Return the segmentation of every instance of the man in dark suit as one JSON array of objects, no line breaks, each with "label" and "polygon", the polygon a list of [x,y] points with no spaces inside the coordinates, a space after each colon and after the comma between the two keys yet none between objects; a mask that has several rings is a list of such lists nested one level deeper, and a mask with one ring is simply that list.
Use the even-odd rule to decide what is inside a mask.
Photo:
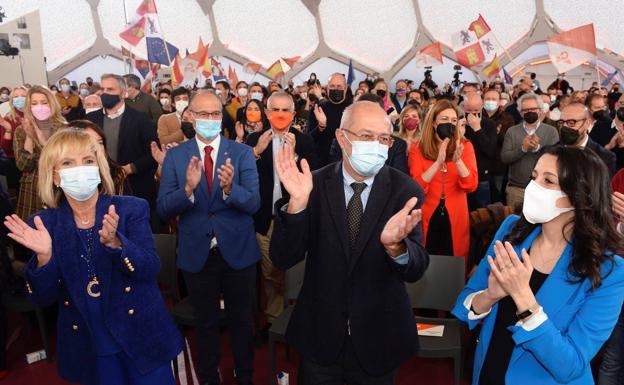
[{"label": "man in dark suit", "polygon": [[496,161],[497,149],[497,134],[496,123],[492,120],[482,115],[483,102],[480,96],[475,94],[468,94],[462,103],[463,110],[466,117],[466,129],[465,136],[473,145],[476,157],[479,176],[479,183],[476,191],[468,194],[469,211],[485,207],[491,202],[490,179],[490,171]]},{"label": "man in dark suit", "polygon": [[101,85],[103,93],[101,96],[103,109],[89,113],[86,118],[101,127],[106,137],[108,155],[116,162],[122,166],[128,176],[132,195],[146,199],[153,209],[155,205],[157,189],[154,175],[157,168],[157,164],[151,155],[151,149],[150,145],[152,141],[158,142],[157,133],[153,122],[143,113],[128,107],[125,103],[124,96],[126,92],[126,84],[122,76],[111,74],[104,74],[101,79]]},{"label": "man in dark suit", "polygon": [[286,142],[293,148],[299,162],[305,158],[313,171],[317,165],[317,155],[313,140],[310,135],[302,133],[292,127],[292,122],[295,116],[294,101],[288,93],[279,91],[272,94],[267,101],[267,114],[271,128],[264,131],[251,133],[247,139],[247,144],[252,147],[256,158],[256,164],[258,169],[261,203],[260,209],[254,216],[256,235],[262,256],[261,266],[267,303],[264,312],[267,317],[268,322],[272,322],[283,311],[284,295],[284,272],[274,267],[269,256],[269,244],[273,228],[274,204],[283,197],[288,198],[288,193],[279,182],[273,158]]},{"label": "man in dark suit", "polygon": [[260,206],[257,169],[251,147],[227,139],[221,135],[222,104],[218,97],[211,93],[197,94],[191,101],[190,111],[197,136],[167,151],[162,169],[157,208],[160,216],[164,221],[179,216],[177,256],[177,265],[183,272],[197,324],[196,328],[199,357],[198,374],[203,384],[219,384],[219,348],[220,298],[223,293],[227,326],[230,332],[237,381],[241,385],[251,385],[253,370],[253,335],[252,302],[256,273],[256,263],[261,259],[255,235],[252,216]]},{"label": "man in dark suit", "polygon": [[589,135],[589,128],[593,122],[588,109],[583,105],[579,103],[573,103],[566,106],[561,113],[561,118],[558,124],[560,132],[560,144],[574,146],[591,149],[601,158],[607,167],[611,176],[615,175],[616,169],[616,155],[591,139]]},{"label": "man in dark suit", "polygon": [[402,110],[405,106],[408,100],[407,95],[408,87],[406,81],[400,78],[396,83],[395,93],[391,95],[391,101],[397,114],[400,114]]},{"label": "man in dark suit", "polygon": [[343,383],[352,384],[392,384],[395,370],[418,350],[416,326],[404,282],[416,282],[428,267],[429,257],[421,243],[422,236],[420,207],[424,198],[423,190],[408,176],[384,164],[392,126],[384,110],[375,102],[361,101],[346,109],[340,129],[335,134],[346,156],[344,161],[329,165],[312,174],[306,160],[301,162],[302,173],[297,167],[293,150],[288,144],[277,154],[276,161],[279,178],[291,197],[276,202],[275,228],[271,241],[271,257],[277,268],[288,269],[306,258],[304,282],[286,333],[286,340],[302,354],[298,383],[307,385]]}]

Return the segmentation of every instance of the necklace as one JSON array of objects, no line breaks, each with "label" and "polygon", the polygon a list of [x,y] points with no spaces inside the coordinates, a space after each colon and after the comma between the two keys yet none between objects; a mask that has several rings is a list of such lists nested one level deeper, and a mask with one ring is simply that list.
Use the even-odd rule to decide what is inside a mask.
[{"label": "necklace", "polygon": [[99,282],[96,274],[95,269],[91,262],[92,262],[93,252],[93,237],[94,227],[89,229],[82,229],[78,230],[85,234],[86,242],[85,249],[86,247],[86,253],[80,255],[80,258],[86,262],[87,268],[87,272],[89,280],[86,287],[87,294],[91,297],[95,298],[100,297],[101,293],[99,290]]}]

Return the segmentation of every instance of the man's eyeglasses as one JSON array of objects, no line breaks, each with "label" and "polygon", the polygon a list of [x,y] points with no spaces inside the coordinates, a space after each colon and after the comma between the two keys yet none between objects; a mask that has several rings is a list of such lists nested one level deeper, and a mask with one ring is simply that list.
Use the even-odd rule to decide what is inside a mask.
[{"label": "man's eyeglasses", "polygon": [[289,108],[270,108],[269,111],[272,112],[294,112]]},{"label": "man's eyeglasses", "polygon": [[389,146],[394,141],[391,135],[381,135],[377,136],[372,134],[365,133],[359,134],[349,130],[342,128],[343,131],[350,134],[360,141],[371,142],[377,140],[380,144]]},{"label": "man's eyeglasses", "polygon": [[222,111],[215,111],[211,112],[207,111],[194,111],[190,110],[192,115],[195,119],[220,119],[222,116]]},{"label": "man's eyeglasses", "polygon": [[580,123],[578,122],[583,122],[580,124],[583,124],[587,119],[588,118],[585,118],[581,119],[571,119],[563,120],[561,119],[556,121],[557,126],[560,128],[564,126],[564,125],[568,127],[575,127]]}]

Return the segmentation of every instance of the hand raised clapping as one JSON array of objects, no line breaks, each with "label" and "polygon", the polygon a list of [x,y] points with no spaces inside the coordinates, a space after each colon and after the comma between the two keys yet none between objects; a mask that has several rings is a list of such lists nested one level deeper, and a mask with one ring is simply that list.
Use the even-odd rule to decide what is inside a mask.
[{"label": "hand raised clapping", "polygon": [[25,247],[31,250],[37,254],[38,264],[39,267],[46,265],[49,261],[52,255],[52,241],[50,235],[39,216],[34,217],[35,228],[33,228],[16,215],[14,214],[5,218],[5,225],[9,231],[8,236]]}]

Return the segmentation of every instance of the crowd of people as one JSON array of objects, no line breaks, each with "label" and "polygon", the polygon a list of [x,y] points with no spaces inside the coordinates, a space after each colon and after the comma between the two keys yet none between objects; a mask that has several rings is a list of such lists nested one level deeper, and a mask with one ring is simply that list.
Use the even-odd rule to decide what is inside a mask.
[{"label": "crowd of people", "polygon": [[[177,260],[196,320],[197,373],[202,384],[219,384],[221,302],[223,298],[238,384],[251,385],[254,371],[254,334],[259,332],[256,310],[268,326],[284,311],[285,271],[305,260],[305,277],[285,338],[302,356],[298,373],[299,383],[393,384],[397,368],[418,350],[418,337],[404,283],[418,281],[438,254],[464,259],[467,283],[451,313],[472,328],[481,325],[473,372],[473,384],[593,384],[591,361],[602,348],[604,352],[596,378],[600,385],[624,382],[624,260],[624,96],[615,82],[608,88],[594,84],[589,90],[574,90],[562,74],[543,91],[534,74],[522,77],[514,86],[498,81],[439,87],[429,79],[418,85],[404,78],[392,85],[374,76],[351,86],[343,74],[333,73],[324,84],[313,73],[304,84],[208,82],[202,87],[175,88],[164,82],[147,94],[138,76],[106,74],[73,87],[66,77],[51,86],[30,85],[0,89],[0,173],[7,181],[0,194],[5,227],[0,233],[0,289],[30,296],[40,307],[58,303],[57,351],[59,373],[64,379],[81,384],[175,384],[169,364],[184,346],[155,282],[160,265],[154,248],[153,233],[177,234]],[[6,375],[6,317],[0,305],[0,379]],[[484,225],[491,229],[487,240],[474,229]],[[489,221],[477,223],[475,212],[488,214]]]}]

